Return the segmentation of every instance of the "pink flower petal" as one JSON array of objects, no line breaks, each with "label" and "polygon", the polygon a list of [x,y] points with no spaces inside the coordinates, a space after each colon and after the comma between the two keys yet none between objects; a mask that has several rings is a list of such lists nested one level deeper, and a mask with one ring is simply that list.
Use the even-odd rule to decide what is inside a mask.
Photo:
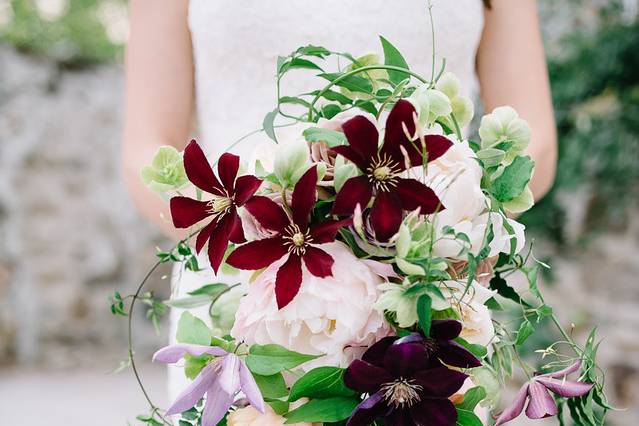
[{"label": "pink flower petal", "polygon": [[231,395],[235,395],[239,392],[241,387],[240,382],[240,377],[239,372],[241,360],[234,353],[228,353],[221,362],[221,371],[218,377],[218,383],[223,392]]},{"label": "pink flower petal", "polygon": [[166,413],[168,415],[172,415],[181,413],[193,407],[215,383],[217,379],[217,373],[212,364],[205,366],[193,382],[180,394],[172,405],[168,409]]},{"label": "pink flower petal", "polygon": [[286,261],[279,269],[276,275],[275,291],[278,309],[282,309],[292,301],[299,291],[302,281],[301,258],[297,255],[291,253]]},{"label": "pink flower petal", "polygon": [[528,405],[526,409],[526,415],[532,419],[538,419],[553,416],[558,413],[558,408],[553,398],[545,387],[541,384],[534,380],[529,383],[529,396],[530,396]]},{"label": "pink flower petal", "polygon": [[224,193],[223,188],[218,180],[215,176],[211,167],[204,153],[196,141],[192,140],[187,146],[184,151],[184,167],[189,181],[199,188],[209,193],[222,195]]},{"label": "pink flower petal", "polygon": [[524,408],[526,401],[528,397],[529,383],[527,383],[521,387],[511,405],[500,414],[496,420],[495,426],[499,426],[508,422],[516,418],[520,415]]},{"label": "pink flower petal", "polygon": [[175,344],[164,347],[157,351],[153,356],[153,361],[172,364],[177,362],[183,358],[186,353],[196,357],[206,354],[209,354],[215,356],[224,356],[227,352],[221,348],[217,347],[180,343],[179,344]]},{"label": "pink flower petal", "polygon": [[586,383],[582,382],[565,380],[538,376],[534,380],[540,383],[553,392],[564,397],[576,397],[585,395],[595,386],[591,383]]},{"label": "pink flower petal", "polygon": [[578,361],[567,367],[563,369],[558,371],[540,375],[539,377],[564,378],[563,377],[578,371],[580,369],[581,365],[581,361],[579,359]]},{"label": "pink flower petal", "polygon": [[239,371],[241,387],[242,391],[255,409],[264,414],[265,410],[265,406],[263,398],[258,386],[252,374],[243,361],[240,361],[240,366]]},{"label": "pink flower petal", "polygon": [[317,166],[312,166],[309,170],[304,173],[295,186],[292,196],[291,205],[293,213],[293,221],[304,230],[307,228],[311,212],[317,199],[317,192],[316,188],[317,184]]}]

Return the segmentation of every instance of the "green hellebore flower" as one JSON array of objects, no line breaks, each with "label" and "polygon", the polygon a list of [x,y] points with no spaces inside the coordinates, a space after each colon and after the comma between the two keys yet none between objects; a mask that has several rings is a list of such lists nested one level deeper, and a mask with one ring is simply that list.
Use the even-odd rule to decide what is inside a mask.
[{"label": "green hellebore flower", "polygon": [[157,151],[150,165],[143,167],[140,173],[141,178],[145,185],[153,191],[161,194],[171,191],[177,191],[185,187],[189,182],[184,167],[182,154],[171,146],[162,146]]},{"label": "green hellebore flower", "polygon": [[522,153],[529,144],[531,136],[531,131],[529,126],[525,120],[521,119],[513,108],[508,106],[497,107],[491,114],[485,115],[482,119],[480,125],[479,132],[482,148],[497,148],[506,152],[505,162],[509,163],[518,155]]},{"label": "green hellebore flower", "polygon": [[309,149],[306,142],[302,139],[294,139],[279,144],[276,153],[274,163],[274,173],[282,187],[289,187],[294,186],[297,181],[308,169],[311,165]]},{"label": "green hellebore flower", "polygon": [[[375,308],[382,312],[386,311],[394,313],[399,326],[403,328],[407,328],[418,322],[417,302],[422,293],[407,293],[407,290],[413,286],[406,278],[402,284],[386,283],[379,286],[379,288],[382,292],[378,300],[375,304]],[[432,300],[432,308],[438,310],[442,310],[450,307],[450,303],[441,297],[441,295],[433,291],[426,291]]]},{"label": "green hellebore flower", "polygon": [[407,100],[412,102],[416,109],[418,114],[418,125],[424,129],[436,121],[440,117],[446,117],[450,115],[452,111],[452,106],[449,97],[443,92],[439,90],[429,88],[426,83],[416,89]]},{"label": "green hellebore flower", "polygon": [[[474,104],[469,98],[461,94],[461,86],[458,78],[452,72],[445,72],[440,78],[435,87],[449,98],[451,104],[452,112],[460,128],[466,127],[472,120],[474,113]],[[449,117],[444,117],[439,119],[448,127],[452,129],[454,125],[452,121]]]},{"label": "green hellebore flower", "polygon": [[451,72],[445,72],[436,83],[435,88],[446,94],[451,100],[455,98],[459,95],[461,89],[461,85],[459,80],[456,75]]}]

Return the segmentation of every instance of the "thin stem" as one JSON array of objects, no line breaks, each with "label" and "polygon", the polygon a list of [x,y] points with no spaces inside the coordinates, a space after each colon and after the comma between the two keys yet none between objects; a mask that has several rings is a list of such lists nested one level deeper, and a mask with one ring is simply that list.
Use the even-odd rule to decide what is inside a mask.
[{"label": "thin stem", "polygon": [[431,82],[431,86],[434,86],[435,78],[435,65],[436,53],[435,32],[434,19],[432,11],[433,5],[430,0],[428,2],[428,10],[431,27],[432,43],[432,65]]}]

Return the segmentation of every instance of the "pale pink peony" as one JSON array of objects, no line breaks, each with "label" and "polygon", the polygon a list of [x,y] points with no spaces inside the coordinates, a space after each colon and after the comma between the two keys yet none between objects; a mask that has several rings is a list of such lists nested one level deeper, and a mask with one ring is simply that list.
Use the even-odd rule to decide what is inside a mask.
[{"label": "pale pink peony", "polygon": [[[251,406],[239,409],[228,415],[227,420],[227,426],[281,426],[285,425],[286,419],[282,416],[276,414],[270,406],[266,405],[266,412],[262,414]],[[304,422],[292,424],[292,426],[313,426],[319,424]]]},{"label": "pale pink peony", "polygon": [[291,350],[314,355],[326,355],[301,366],[306,371],[319,366],[337,366],[346,367],[352,360],[361,356],[366,349],[381,338],[387,336],[391,331],[382,314],[373,308],[379,296],[378,285],[384,282],[368,264],[356,258],[348,247],[340,242],[321,245],[333,258],[332,277],[318,278],[312,275],[303,266],[303,279],[299,293],[285,308],[278,310],[274,290],[276,273],[282,261],[278,261],[262,272],[250,286],[248,294],[241,300],[231,336],[248,344],[278,344]]}]

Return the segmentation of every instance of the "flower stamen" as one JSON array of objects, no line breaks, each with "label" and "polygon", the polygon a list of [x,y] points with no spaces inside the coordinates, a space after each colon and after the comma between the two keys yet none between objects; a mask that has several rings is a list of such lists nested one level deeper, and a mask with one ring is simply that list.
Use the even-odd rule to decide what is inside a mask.
[{"label": "flower stamen", "polygon": [[422,386],[415,384],[415,380],[409,380],[401,378],[393,382],[385,384],[381,387],[381,390],[384,394],[384,398],[397,409],[406,407],[410,407],[421,400],[419,393],[423,390]]},{"label": "flower stamen", "polygon": [[377,157],[366,170],[368,176],[369,182],[374,185],[377,190],[388,192],[397,185],[398,178],[401,171],[401,169],[397,163],[386,154],[381,155],[383,156],[378,155]]},{"label": "flower stamen", "polygon": [[213,195],[213,197],[208,203],[209,210],[210,214],[216,218],[223,216],[230,211],[233,205],[233,199],[226,195],[221,196]]},{"label": "flower stamen", "polygon": [[295,224],[289,224],[286,228],[283,234],[284,243],[288,248],[289,253],[294,253],[298,255],[304,255],[306,251],[306,248],[312,240],[309,229],[305,231],[307,232],[302,232],[299,226]]}]

